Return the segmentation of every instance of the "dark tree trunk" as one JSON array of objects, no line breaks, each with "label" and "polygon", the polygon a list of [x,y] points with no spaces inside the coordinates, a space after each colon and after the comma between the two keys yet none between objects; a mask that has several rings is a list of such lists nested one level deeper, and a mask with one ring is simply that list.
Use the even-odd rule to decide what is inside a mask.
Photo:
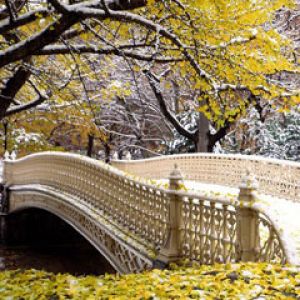
[{"label": "dark tree trunk", "polygon": [[175,115],[179,114],[180,110],[180,88],[178,84],[176,83],[178,82],[172,81],[173,86],[174,90],[174,109]]},{"label": "dark tree trunk", "polygon": [[198,136],[196,142],[196,152],[212,152],[209,141],[209,121],[205,116],[204,114],[200,112],[199,114],[198,127]]},{"label": "dark tree trunk", "polygon": [[87,155],[88,157],[92,157],[94,144],[94,135],[90,135],[89,133],[88,138],[88,142]]},{"label": "dark tree trunk", "polygon": [[8,124],[6,120],[5,119],[3,123],[4,129],[4,151],[5,153],[8,149]]},{"label": "dark tree trunk", "polygon": [[109,144],[105,143],[104,146],[105,157],[105,161],[106,163],[110,163],[110,154],[111,150]]}]

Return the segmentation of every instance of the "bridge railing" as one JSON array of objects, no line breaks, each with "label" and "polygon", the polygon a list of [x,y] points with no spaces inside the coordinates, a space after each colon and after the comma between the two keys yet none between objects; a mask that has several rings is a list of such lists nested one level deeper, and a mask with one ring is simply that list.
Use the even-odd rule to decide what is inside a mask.
[{"label": "bridge railing", "polygon": [[145,178],[157,179],[168,178],[169,173],[175,163],[178,165],[186,180],[198,181],[204,183],[216,184],[226,186],[237,187],[240,183],[243,175],[247,169],[254,175],[259,183],[260,192],[277,197],[300,202],[300,163],[289,161],[285,161],[254,156],[239,155],[205,154],[197,153],[199,154],[189,154],[165,156],[133,161],[126,161],[116,160],[112,161],[112,165],[123,171]]},{"label": "bridge railing", "polygon": [[[159,253],[158,259],[165,262],[176,261],[183,258],[209,264],[217,262],[231,262],[241,260],[259,260],[295,263],[294,250],[287,246],[282,232],[278,229],[266,210],[256,203],[256,198],[253,186],[247,181],[240,190],[240,195],[235,197],[227,197],[223,195],[213,196],[205,196],[177,190],[182,179],[179,173],[172,173],[170,179],[170,189],[166,189],[144,182],[105,164],[79,155],[60,153],[39,153],[14,161],[6,161],[4,168],[4,179],[7,187],[17,185],[33,186],[38,185],[46,191],[52,189],[68,195],[90,207],[107,219],[108,223],[113,222],[118,225],[119,229],[153,246]],[[162,177],[168,178],[170,174],[166,174]],[[170,166],[169,173],[174,167]],[[265,230],[259,230],[261,226]]]},{"label": "bridge railing", "polygon": [[250,175],[244,176],[240,186],[240,192],[238,196],[230,195],[220,195],[205,196],[176,190],[181,184],[182,177],[177,174],[174,180],[174,171],[170,178],[170,188],[174,190],[171,195],[170,211],[171,229],[168,241],[160,253],[159,259],[166,262],[170,260],[187,259],[191,261],[197,261],[202,264],[225,263],[240,261],[260,261],[282,263],[288,262],[297,265],[296,250],[288,236],[286,228],[281,228],[272,221],[273,217],[264,201],[259,200],[256,188],[256,183]]},{"label": "bridge railing", "polygon": [[32,185],[36,184],[44,186],[46,188],[52,188],[72,196],[92,207],[99,213],[103,214],[107,219],[115,222],[132,234],[135,234],[150,243],[157,245],[163,244],[167,233],[169,218],[169,201],[170,197],[168,191],[136,181],[104,163],[73,154],[57,153],[42,153],[28,156],[15,161],[6,161],[4,173],[6,186],[17,185]]}]

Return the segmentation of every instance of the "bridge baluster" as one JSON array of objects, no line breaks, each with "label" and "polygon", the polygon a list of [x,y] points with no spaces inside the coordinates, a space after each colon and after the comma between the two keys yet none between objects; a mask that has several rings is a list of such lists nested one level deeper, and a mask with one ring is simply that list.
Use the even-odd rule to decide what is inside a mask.
[{"label": "bridge baluster", "polygon": [[170,195],[169,218],[169,227],[168,238],[166,243],[160,251],[158,258],[158,260],[164,263],[169,263],[173,261],[178,261],[181,255],[181,239],[180,232],[182,225],[182,212],[183,200],[180,195],[175,192],[180,189],[183,179],[182,174],[175,163],[175,168],[171,173],[169,177],[169,189],[174,192]]},{"label": "bridge baluster", "polygon": [[254,210],[249,207],[249,203],[253,202],[255,200],[253,192],[257,189],[257,183],[251,175],[248,170],[246,175],[243,179],[240,188],[239,198],[240,206],[237,210],[237,231],[238,243],[240,259],[243,261],[255,261],[259,248],[259,241],[258,220],[258,213]]}]

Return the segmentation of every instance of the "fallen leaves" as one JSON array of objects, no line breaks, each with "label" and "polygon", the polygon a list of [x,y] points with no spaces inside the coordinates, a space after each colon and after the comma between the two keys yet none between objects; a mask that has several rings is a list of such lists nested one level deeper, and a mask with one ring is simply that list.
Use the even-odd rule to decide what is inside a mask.
[{"label": "fallen leaves", "polygon": [[300,272],[295,267],[275,265],[263,263],[242,263],[240,264],[232,264],[208,266],[196,266],[191,267],[175,266],[168,270],[154,270],[140,274],[114,275],[76,277],[68,274],[55,274],[34,270],[25,270],[7,271],[0,273],[0,299],[90,299],[142,299],[214,299],[300,299]]}]

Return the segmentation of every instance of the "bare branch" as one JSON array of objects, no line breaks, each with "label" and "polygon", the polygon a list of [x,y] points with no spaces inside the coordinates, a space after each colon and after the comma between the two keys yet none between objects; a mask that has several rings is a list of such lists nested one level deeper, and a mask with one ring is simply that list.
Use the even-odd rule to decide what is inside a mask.
[{"label": "bare branch", "polygon": [[148,79],[150,85],[155,96],[158,101],[160,107],[163,114],[179,133],[189,139],[194,141],[196,137],[197,136],[195,132],[191,132],[183,127],[173,114],[168,109],[163,96],[158,86],[159,83],[153,74],[149,71],[144,72]]},{"label": "bare branch", "polygon": [[14,22],[10,22],[10,20],[8,19],[6,19],[0,22],[0,34],[4,34],[21,26],[23,26],[37,20],[39,15],[46,16],[51,12],[46,9],[42,8],[34,11],[31,11],[27,13],[22,15],[14,20]]},{"label": "bare branch", "polygon": [[71,45],[68,47],[64,45],[55,45],[51,46],[47,46],[42,49],[35,52],[32,54],[37,56],[41,55],[62,54],[68,54],[71,48],[74,53],[79,53],[81,54],[86,53],[97,54],[101,55],[112,54],[120,56],[124,56],[144,61],[153,61],[161,63],[174,62],[182,61],[184,58],[179,58],[159,56],[155,58],[151,55],[147,55],[132,51],[122,50],[128,48],[132,47],[129,45],[114,47],[104,47],[100,48],[96,46],[76,45]]},{"label": "bare branch", "polygon": [[36,99],[28,103],[14,107],[8,110],[7,111],[5,114],[6,117],[14,114],[19,113],[23,111],[28,110],[32,108],[34,108],[48,99],[48,97],[41,94],[36,98]]}]

